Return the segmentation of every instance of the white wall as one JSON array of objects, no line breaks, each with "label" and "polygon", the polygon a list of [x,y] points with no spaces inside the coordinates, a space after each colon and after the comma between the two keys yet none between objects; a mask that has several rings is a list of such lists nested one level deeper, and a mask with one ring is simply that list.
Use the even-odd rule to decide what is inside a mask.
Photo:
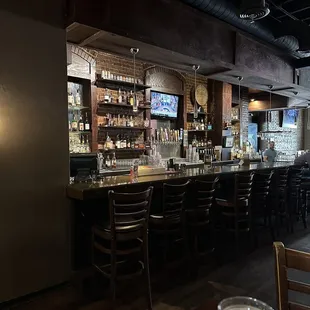
[{"label": "white wall", "polygon": [[0,247],[0,302],[24,295],[68,280],[70,271],[69,228],[69,204],[64,191],[68,181],[69,158],[68,147],[66,65],[66,35],[65,30],[0,10],[0,28],[1,38],[0,61]]}]

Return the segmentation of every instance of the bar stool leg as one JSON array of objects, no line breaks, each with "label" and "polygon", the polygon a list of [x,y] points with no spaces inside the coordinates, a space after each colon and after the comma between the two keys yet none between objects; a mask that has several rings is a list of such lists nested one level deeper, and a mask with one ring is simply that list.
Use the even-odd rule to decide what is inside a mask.
[{"label": "bar stool leg", "polygon": [[110,285],[111,295],[113,303],[113,307],[115,307],[116,291],[116,242],[112,237],[111,244],[111,274]]},{"label": "bar stool leg", "polygon": [[148,231],[144,232],[144,238],[143,243],[144,243],[143,247],[144,265],[144,271],[147,287],[147,296],[148,306],[148,310],[150,310],[152,309],[152,305],[151,286],[150,278],[149,263],[149,262],[148,243]]}]

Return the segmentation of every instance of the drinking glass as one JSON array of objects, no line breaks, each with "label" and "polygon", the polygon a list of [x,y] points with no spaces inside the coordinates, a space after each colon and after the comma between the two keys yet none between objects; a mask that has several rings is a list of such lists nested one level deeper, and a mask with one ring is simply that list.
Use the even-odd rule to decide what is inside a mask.
[{"label": "drinking glass", "polygon": [[241,296],[235,296],[237,297],[233,297],[222,300],[218,305],[218,310],[273,310],[273,308],[261,301],[254,298]]},{"label": "drinking glass", "polygon": [[91,178],[93,183],[95,183],[97,179],[97,170],[92,170],[91,173]]}]

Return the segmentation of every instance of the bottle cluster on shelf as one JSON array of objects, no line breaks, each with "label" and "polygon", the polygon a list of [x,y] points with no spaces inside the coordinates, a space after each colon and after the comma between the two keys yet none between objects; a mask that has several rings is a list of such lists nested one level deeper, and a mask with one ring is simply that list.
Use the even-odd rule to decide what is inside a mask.
[{"label": "bottle cluster on shelf", "polygon": [[211,122],[206,123],[204,119],[196,120],[195,118],[193,122],[188,122],[188,130],[196,130],[203,131],[212,130],[212,126]]},{"label": "bottle cluster on shelf", "polygon": [[148,118],[144,120],[142,116],[138,115],[134,116],[116,114],[112,114],[108,113],[106,115],[99,118],[98,120],[98,124],[99,128],[102,127],[122,127],[127,128],[125,127],[132,128],[148,128],[150,124],[150,122]]},{"label": "bottle cluster on shelf", "polygon": [[[117,74],[112,72],[108,70],[102,70],[101,75],[102,79],[106,79],[110,80],[121,81],[125,82],[134,83],[134,77],[130,76]],[[143,84],[143,82],[141,79],[137,79],[136,77],[136,83],[139,84]]]},{"label": "bottle cluster on shelf", "polygon": [[80,85],[76,83],[68,82],[68,105],[71,106],[83,106],[82,94],[82,90],[81,85]]},{"label": "bottle cluster on shelf", "polygon": [[144,95],[140,93],[138,93],[134,94],[132,90],[128,91],[122,90],[120,87],[118,91],[114,91],[107,88],[105,88],[103,92],[101,90],[98,95],[98,99],[99,103],[113,103],[126,104],[132,106],[134,105],[134,96],[135,96],[138,103],[143,102],[144,102]]},{"label": "bottle cluster on shelf", "polygon": [[105,140],[100,143],[98,143],[98,149],[103,150],[115,150],[113,149],[120,150],[130,150],[137,149],[144,150],[149,143],[143,141],[143,140],[133,137],[126,135],[117,134],[114,140],[110,137],[108,133],[107,134]]},{"label": "bottle cluster on shelf", "polygon": [[87,132],[91,130],[91,126],[89,121],[87,112],[86,112],[84,117],[82,113],[75,112],[71,112],[73,113],[69,113],[69,131],[74,132]]},{"label": "bottle cluster on shelf", "polygon": [[190,144],[194,147],[210,147],[212,145],[212,141],[211,139],[207,139],[206,137],[198,139],[197,138],[195,134],[194,137]]}]

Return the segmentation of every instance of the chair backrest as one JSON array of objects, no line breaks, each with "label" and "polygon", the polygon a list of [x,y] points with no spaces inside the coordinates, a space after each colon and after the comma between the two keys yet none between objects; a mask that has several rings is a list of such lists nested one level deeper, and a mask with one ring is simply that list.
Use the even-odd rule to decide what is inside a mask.
[{"label": "chair backrest", "polygon": [[122,232],[126,232],[127,227],[129,231],[132,226],[136,225],[137,229],[147,228],[147,226],[153,190],[152,185],[146,190],[141,192],[131,193],[116,193],[112,190],[108,191],[109,204],[110,216],[111,230],[114,234],[116,230],[120,228]]},{"label": "chair backrest", "polygon": [[187,188],[190,182],[190,180],[189,179],[186,183],[180,184],[172,184],[164,183],[163,186],[163,211],[164,217],[171,216],[181,216],[181,214],[184,208],[186,196]]},{"label": "chair backrest", "polygon": [[214,198],[214,195],[217,183],[218,183],[219,179],[218,177],[217,177],[212,180],[205,181],[200,180],[196,180],[194,184],[195,188],[195,194],[196,202],[197,203],[192,206],[196,209],[210,209],[212,206]]},{"label": "chair backrest", "polygon": [[243,201],[249,199],[251,195],[252,187],[253,182],[254,172],[247,172],[249,173],[240,174],[236,174],[235,177],[235,189],[234,202],[236,207],[238,206],[240,201],[243,200]]},{"label": "chair backrest", "polygon": [[299,186],[301,184],[303,172],[303,168],[301,167],[290,167],[289,170],[288,174],[288,178],[289,186],[294,187]]},{"label": "chair backrest", "polygon": [[252,201],[253,205],[261,206],[265,205],[268,198],[271,184],[274,173],[274,171],[272,170],[267,172],[263,172],[259,171],[255,172],[253,181],[252,190]]},{"label": "chair backrest", "polygon": [[286,248],[284,247],[283,243],[279,242],[274,242],[273,246],[275,255],[275,273],[277,289],[277,301],[279,310],[303,310],[310,309],[310,307],[294,302],[290,302],[288,299],[288,290],[290,290],[307,294],[310,294],[310,285],[305,283],[289,280],[287,276],[287,269],[289,268],[306,272],[310,272],[310,253],[303,252]]},{"label": "chair backrest", "polygon": [[277,170],[278,176],[278,187],[285,189],[287,189],[288,182],[289,168],[281,168]]}]

